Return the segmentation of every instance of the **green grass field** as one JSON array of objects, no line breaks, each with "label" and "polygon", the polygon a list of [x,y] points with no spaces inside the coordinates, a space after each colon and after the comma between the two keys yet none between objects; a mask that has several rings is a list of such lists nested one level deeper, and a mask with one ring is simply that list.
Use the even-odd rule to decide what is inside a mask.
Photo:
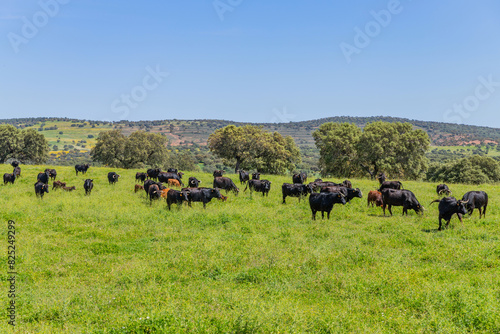
[{"label": "green grass field", "polygon": [[[354,186],[362,188],[364,197],[344,206],[335,205],[330,219],[312,221],[308,201],[298,202],[297,198],[288,198],[285,205],[281,204],[281,183],[291,181],[291,177],[265,176],[273,182],[269,197],[241,192],[238,197],[230,194],[227,202],[212,200],[204,211],[201,202],[167,211],[165,200],[149,205],[144,192],[133,193],[135,171],[91,167],[86,176],[76,176],[72,167],[56,167],[59,179],[77,187],[75,192],[51,191],[41,200],[35,197],[34,188],[37,173],[46,166],[22,166],[22,177],[14,185],[0,186],[2,249],[7,252],[7,220],[14,220],[16,228],[16,331],[7,324],[6,310],[8,306],[7,259],[3,261],[0,301],[3,311],[0,333],[33,333],[312,333],[500,333],[500,298],[499,197],[495,185],[473,186],[449,185],[455,195],[462,196],[467,190],[486,190],[491,199],[486,218],[479,220],[477,211],[461,225],[455,216],[449,229],[438,233],[437,204],[428,205],[436,197],[434,183],[404,182],[405,188],[413,191],[427,210],[423,217],[412,212],[408,217],[401,217],[402,208],[394,208],[394,217],[384,217],[380,208],[366,208],[366,194],[378,185],[371,180],[352,180]],[[107,172],[116,170],[122,177],[114,187],[107,184]],[[83,180],[93,177],[95,186],[90,197],[84,195]],[[186,173],[185,177],[196,175],[206,187],[211,185],[212,175]],[[12,172],[10,165],[0,165],[0,173]]]}]

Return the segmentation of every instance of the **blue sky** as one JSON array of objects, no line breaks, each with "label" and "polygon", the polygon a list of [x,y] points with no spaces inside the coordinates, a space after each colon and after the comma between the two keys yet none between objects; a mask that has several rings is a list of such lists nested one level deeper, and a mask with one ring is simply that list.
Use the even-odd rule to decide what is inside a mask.
[{"label": "blue sky", "polygon": [[357,1],[286,1],[212,0],[199,1],[55,0],[1,0],[0,5],[0,118],[49,116],[72,117],[98,120],[195,119],[205,118],[257,122],[296,121],[341,115],[362,116],[382,115],[500,127],[500,2],[492,0],[464,1],[387,0]]}]

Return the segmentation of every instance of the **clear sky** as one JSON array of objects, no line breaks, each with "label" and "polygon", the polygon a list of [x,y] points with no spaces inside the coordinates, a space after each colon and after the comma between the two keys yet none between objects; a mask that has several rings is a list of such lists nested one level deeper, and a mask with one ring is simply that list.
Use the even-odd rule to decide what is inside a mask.
[{"label": "clear sky", "polygon": [[167,0],[134,1],[122,0],[0,0],[0,118],[54,116],[99,120],[212,119],[258,122],[295,121],[342,115],[361,116],[379,115],[500,127],[500,2],[496,0],[390,0],[348,0],[284,1],[232,0],[177,1]]}]

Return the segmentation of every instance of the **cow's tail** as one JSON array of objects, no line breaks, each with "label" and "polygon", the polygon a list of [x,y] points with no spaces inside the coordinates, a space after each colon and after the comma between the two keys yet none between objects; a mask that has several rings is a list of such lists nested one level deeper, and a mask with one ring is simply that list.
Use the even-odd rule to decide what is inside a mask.
[{"label": "cow's tail", "polygon": [[442,199],[437,199],[433,201],[428,205],[430,205],[436,202],[440,202],[441,200]]}]

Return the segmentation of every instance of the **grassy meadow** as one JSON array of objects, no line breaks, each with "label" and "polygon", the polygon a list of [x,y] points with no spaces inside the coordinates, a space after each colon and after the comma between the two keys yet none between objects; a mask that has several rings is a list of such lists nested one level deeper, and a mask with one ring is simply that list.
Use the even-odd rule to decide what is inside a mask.
[{"label": "grassy meadow", "polygon": [[[22,166],[22,177],[14,185],[0,186],[2,249],[7,252],[7,221],[16,221],[16,326],[14,332],[4,316],[0,324],[0,332],[31,333],[315,333],[500,333],[500,213],[497,186],[449,185],[455,195],[461,197],[467,190],[486,190],[491,198],[486,218],[480,220],[477,211],[461,225],[455,216],[449,229],[438,233],[437,204],[428,205],[436,197],[435,184],[420,182],[403,182],[405,188],[412,190],[427,210],[423,217],[411,211],[408,217],[401,217],[402,207],[393,208],[394,217],[384,217],[380,208],[366,208],[366,194],[378,185],[372,180],[352,180],[354,186],[361,188],[364,197],[344,206],[335,205],[330,219],[312,221],[308,202],[288,197],[286,205],[281,204],[281,183],[292,181],[290,176],[264,176],[273,182],[269,197],[241,192],[237,197],[230,193],[227,202],[212,200],[205,211],[200,203],[167,210],[165,201],[157,201],[150,206],[144,192],[134,193],[135,171],[91,167],[86,175],[75,176],[73,167],[56,167],[58,178],[77,188],[75,192],[51,191],[41,201],[34,194],[35,175],[49,166]],[[4,313],[8,305],[7,264],[4,260],[0,298]],[[185,178],[195,176],[202,180],[202,186],[211,186],[212,175],[186,172]],[[87,177],[95,180],[91,196],[84,196],[83,182]],[[115,186],[108,185],[107,174],[111,170],[122,176]],[[12,172],[11,165],[0,165],[0,173]],[[236,181],[237,175],[228,175]]]}]

